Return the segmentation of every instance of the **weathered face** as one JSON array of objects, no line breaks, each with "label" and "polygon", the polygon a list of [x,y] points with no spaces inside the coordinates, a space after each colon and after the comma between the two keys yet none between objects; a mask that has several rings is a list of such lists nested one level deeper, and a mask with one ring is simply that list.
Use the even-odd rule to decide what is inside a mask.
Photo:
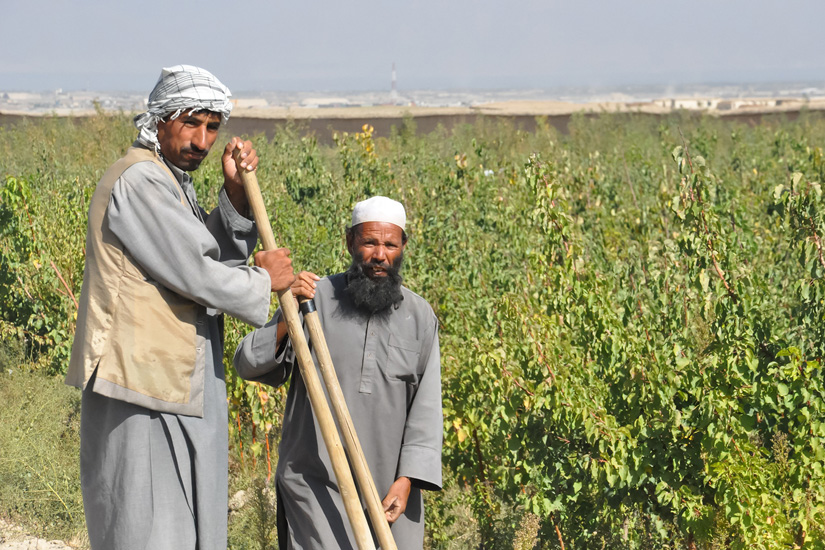
[{"label": "weathered face", "polygon": [[177,119],[158,122],[158,140],[162,155],[173,164],[184,171],[191,171],[196,170],[205,158],[216,139],[221,123],[221,116],[216,113],[205,111],[190,113],[184,112]]},{"label": "weathered face", "polygon": [[402,229],[396,225],[384,222],[366,222],[354,227],[347,239],[348,251],[353,258],[359,258],[363,263],[363,271],[369,278],[386,277],[387,271],[394,262],[402,253],[405,247]]}]

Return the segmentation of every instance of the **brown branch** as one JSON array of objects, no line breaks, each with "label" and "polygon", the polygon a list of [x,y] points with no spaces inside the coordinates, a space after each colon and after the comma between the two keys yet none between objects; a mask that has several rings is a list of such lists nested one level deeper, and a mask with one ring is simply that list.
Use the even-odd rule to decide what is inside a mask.
[{"label": "brown branch", "polygon": [[269,438],[268,434],[265,434],[266,450],[267,475],[266,479],[266,483],[269,484],[271,479],[272,474],[271,461],[271,452],[270,447]]},{"label": "brown branch", "polygon": [[37,245],[37,240],[35,235],[33,218],[27,202],[24,195],[22,198],[24,204],[24,208],[28,218],[29,222],[29,228],[31,235],[32,243]]},{"label": "brown branch", "polygon": [[[728,293],[735,301],[738,297],[726,279],[725,275],[719,264],[716,256],[716,252],[714,247],[710,229],[707,222],[704,206],[704,202],[698,193],[694,199],[693,187],[691,184],[690,188],[691,194],[691,198],[700,204],[700,217],[702,224],[702,228],[705,232],[707,244],[715,271],[722,282]],[[680,135],[682,139],[686,159],[690,168],[691,174],[695,174],[687,144],[679,128]]]},{"label": "brown branch", "polygon": [[563,231],[561,226],[558,222],[557,220],[552,220],[553,225],[555,226],[560,235],[562,235],[562,243],[565,249],[566,254],[569,254],[570,250],[569,251],[569,246],[567,242],[564,238],[563,235]]},{"label": "brown branch", "polygon": [[[687,160],[690,170],[691,174],[695,174],[695,172],[692,164],[692,160],[689,151],[688,146],[680,127],[679,129],[680,136],[683,144],[683,148],[685,155],[685,159]],[[690,197],[693,202],[697,199],[695,198],[693,186],[689,184],[688,178],[685,178],[685,182],[690,192]]]},{"label": "brown branch", "polygon": [[[567,242],[563,237],[562,229],[560,225],[557,220],[551,220],[556,229],[562,236],[562,243],[565,249],[565,253],[569,254],[569,246]],[[545,185],[546,189],[552,186],[552,183],[548,181],[547,176],[543,174],[542,181]],[[551,209],[556,207],[555,201],[551,199],[550,203]]]},{"label": "brown branch", "polygon": [[64,279],[56,266],[52,260],[49,261],[51,266],[66,289],[74,304],[77,310],[79,307],[78,302],[75,297],[72,291]]},{"label": "brown branch", "polygon": [[244,466],[244,457],[243,448],[242,431],[241,433],[242,428],[240,416],[240,411],[239,409],[236,416],[236,420],[238,428],[238,437],[239,451],[241,462],[242,469]]},{"label": "brown branch", "polygon": [[638,208],[638,203],[637,198],[633,184],[630,175],[627,163],[626,158],[623,158],[626,179],[632,195],[635,207]]},{"label": "brown branch", "polygon": [[472,434],[474,444],[474,448],[478,462],[479,468],[479,477],[481,482],[485,485],[487,484],[486,467],[485,461],[484,461],[480,443],[477,433],[477,429],[474,428]]},{"label": "brown branch", "polygon": [[507,369],[504,363],[502,363],[502,369],[505,374],[512,380],[515,385],[530,396],[532,397],[536,394],[523,386]]},{"label": "brown branch", "polygon": [[565,550],[565,547],[561,532],[556,522],[551,519],[551,523],[552,522],[559,541],[560,546],[561,550]]},{"label": "brown branch", "polygon": [[[531,327],[527,325],[526,329],[528,334],[535,345],[539,356],[540,362],[545,365],[549,374],[553,381],[555,381],[556,377],[555,373],[554,373],[550,364],[547,359],[540,342],[536,337]],[[503,342],[503,335],[499,323],[499,335]]]},{"label": "brown branch", "polygon": [[812,218],[809,217],[809,221],[811,225],[812,237],[816,246],[818,252],[818,256],[820,264],[825,268],[825,259],[823,259],[823,249],[821,241]]},{"label": "brown branch", "polygon": [[722,270],[718,262],[716,257],[716,253],[713,247],[710,237],[708,237],[708,246],[711,252],[711,259],[717,275],[721,280],[727,291],[732,298],[736,299],[737,296],[730,286],[726,279]]},{"label": "brown branch", "polygon": [[[535,395],[533,392],[526,388],[517,380],[513,374],[509,372],[506,366],[506,358],[502,360],[501,367],[502,371],[512,380],[514,384],[527,394],[532,397]],[[497,321],[499,336],[503,348],[504,345],[503,330],[502,331],[501,323]]]},{"label": "brown branch", "polygon": [[[251,423],[251,429],[252,445],[254,446],[257,442],[257,427],[253,419]],[[252,458],[252,467],[253,469],[257,467],[257,456],[253,451]]]},{"label": "brown branch", "polygon": [[17,275],[17,279],[20,284],[21,287],[26,295],[30,300],[34,301],[33,297],[32,296],[28,291],[19,275]]}]

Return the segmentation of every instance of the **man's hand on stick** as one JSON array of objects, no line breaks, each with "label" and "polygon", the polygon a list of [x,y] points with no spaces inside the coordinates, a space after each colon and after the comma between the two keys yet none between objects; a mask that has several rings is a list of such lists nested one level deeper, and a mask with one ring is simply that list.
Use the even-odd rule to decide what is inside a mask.
[{"label": "man's hand on stick", "polygon": [[316,281],[320,281],[320,277],[313,273],[306,271],[301,271],[296,277],[291,286],[292,293],[296,298],[303,298],[314,299],[316,286]]},{"label": "man's hand on stick", "polygon": [[261,251],[255,254],[254,259],[255,265],[262,268],[267,271],[270,276],[271,282],[271,290],[274,292],[279,292],[290,287],[295,280],[292,261],[289,257],[290,251],[284,248],[280,248],[272,250]]},{"label": "man's hand on stick", "polygon": [[[302,271],[297,276],[291,285],[291,290],[296,300],[300,298],[314,299],[316,286],[316,281],[320,280],[320,277],[313,273],[306,271]],[[283,340],[287,335],[287,328],[285,319],[282,316],[276,328],[276,344],[279,348],[282,344]]]},{"label": "man's hand on stick", "polygon": [[[238,137],[233,137],[226,147],[222,157],[222,162],[224,177],[224,187],[230,201],[239,213],[246,215],[248,205],[248,201],[238,169],[252,171],[257,168],[258,160],[257,152],[252,146],[251,141],[245,141]],[[239,166],[235,159],[237,153]]]}]

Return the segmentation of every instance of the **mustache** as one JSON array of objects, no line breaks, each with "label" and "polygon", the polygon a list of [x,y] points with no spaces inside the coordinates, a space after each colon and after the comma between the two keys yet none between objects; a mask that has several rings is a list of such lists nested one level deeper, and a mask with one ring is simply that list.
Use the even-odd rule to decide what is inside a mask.
[{"label": "mustache", "polygon": [[385,269],[389,268],[393,265],[388,262],[380,260],[370,260],[368,261],[362,261],[360,262],[362,266],[377,267],[381,267]]},{"label": "mustache", "polygon": [[370,260],[364,260],[363,255],[357,252],[352,257],[352,266],[357,267],[358,270],[363,272],[364,268],[380,267],[386,271],[394,275],[399,275],[404,258],[403,253],[399,254],[392,262],[385,260],[372,259]]},{"label": "mustache", "polygon": [[181,148],[181,153],[191,153],[199,155],[205,155],[209,153],[209,148],[202,149],[191,143]]}]

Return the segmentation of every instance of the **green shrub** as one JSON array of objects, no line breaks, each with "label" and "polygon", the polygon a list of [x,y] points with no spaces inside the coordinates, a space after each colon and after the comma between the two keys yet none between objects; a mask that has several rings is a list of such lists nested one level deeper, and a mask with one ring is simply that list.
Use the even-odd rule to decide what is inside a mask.
[{"label": "green shrub", "polygon": [[[377,192],[404,200],[408,211],[407,285],[432,303],[441,325],[447,490],[427,497],[430,516],[429,548],[507,548],[535,541],[538,548],[776,548],[825,546],[825,390],[822,383],[825,210],[820,185],[825,177],[825,117],[805,112],[795,121],[766,117],[755,127],[709,117],[573,116],[565,136],[540,121],[534,134],[491,120],[418,136],[412,120],[386,137],[371,130],[338,135],[329,147],[287,125],[270,141],[254,136],[261,160],[258,175],[278,242],[292,249],[294,265],[326,276],[347,266],[343,235],[354,202]],[[86,204],[99,176],[135,136],[127,118],[99,116],[80,121],[49,119],[0,131],[0,338],[24,342],[22,353],[52,374],[64,371],[74,320],[73,301],[80,289]],[[232,490],[253,490],[267,462],[272,467],[286,393],[238,380],[227,366],[233,452],[239,466]],[[194,176],[202,204],[212,207],[221,178],[219,157],[214,153]],[[274,539],[248,516],[233,521],[232,547],[264,547]],[[248,326],[227,322],[226,365]],[[257,518],[272,514],[259,498]]]}]

